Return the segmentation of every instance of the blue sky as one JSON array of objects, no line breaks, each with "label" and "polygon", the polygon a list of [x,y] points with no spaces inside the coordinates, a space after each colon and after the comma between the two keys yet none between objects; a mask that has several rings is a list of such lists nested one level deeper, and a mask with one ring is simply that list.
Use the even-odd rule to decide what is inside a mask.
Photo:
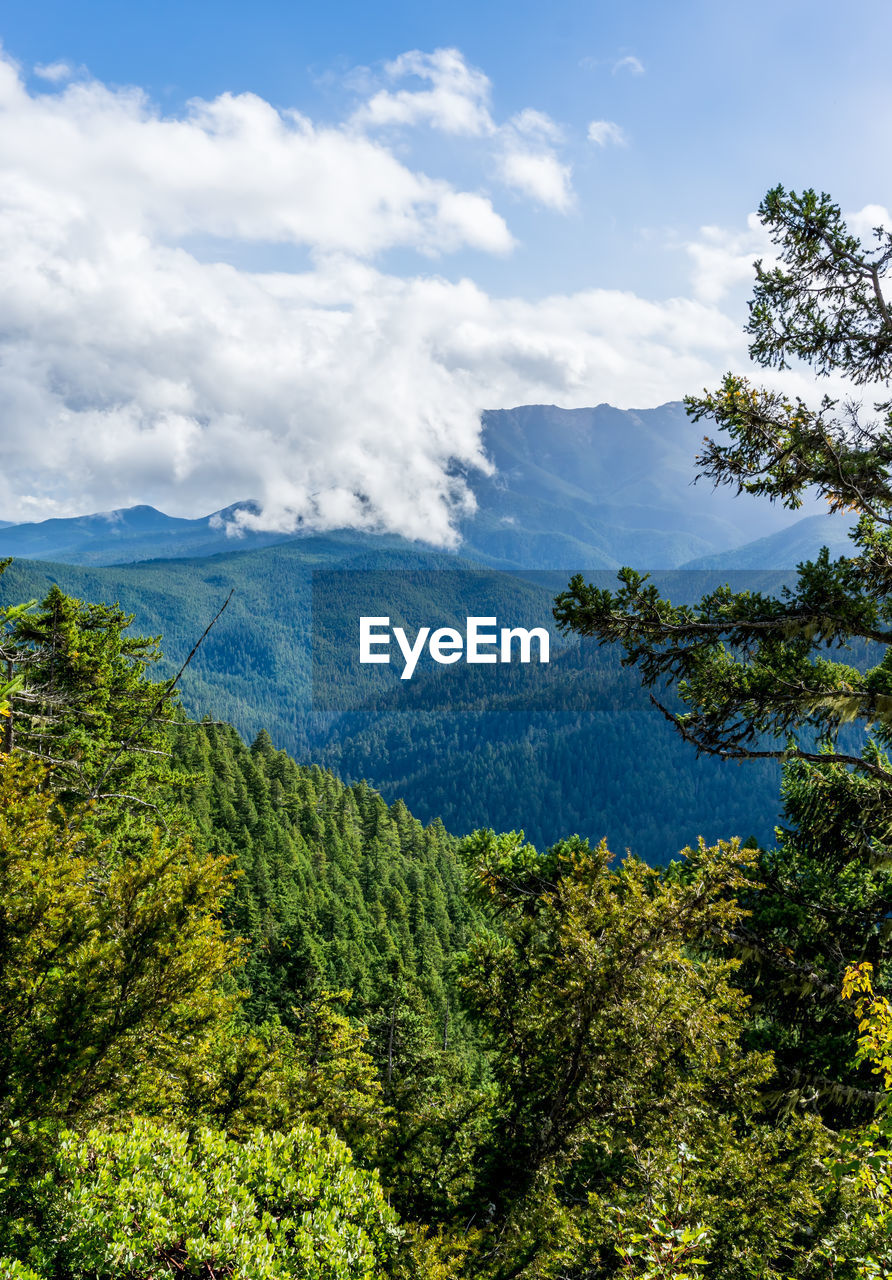
[{"label": "blue sky", "polygon": [[7,5],[0,19],[7,82],[0,117],[0,241],[12,298],[0,390],[6,430],[0,516],[19,519],[148,501],[186,515],[256,494],[269,522],[366,523],[448,542],[454,513],[467,498],[455,470],[484,464],[477,425],[480,409],[533,400],[649,406],[694,390],[746,356],[741,334],[752,258],[766,247],[750,215],[771,184],[826,188],[864,228],[892,206],[888,166],[890,13],[887,3],[575,3],[269,3],[35,3]]},{"label": "blue sky", "polygon": [[[531,105],[566,127],[579,202],[571,215],[557,220],[515,208],[512,222],[522,242],[511,261],[476,263],[476,273],[494,288],[548,291],[592,283],[668,295],[681,286],[684,264],[664,244],[692,236],[701,224],[739,224],[773,183],[826,188],[847,208],[892,204],[892,172],[886,163],[892,121],[888,53],[892,16],[885,0],[846,4],[797,0],[753,3],[559,0],[503,0],[317,4],[192,0],[187,4],[158,0],[150,5],[37,1],[6,6],[0,28],[6,49],[26,65],[66,61],[111,84],[142,86],[164,110],[180,110],[188,99],[249,90],[282,108],[295,107],[316,119],[338,120],[350,96],[345,83],[357,67],[377,68],[407,50],[455,46],[491,79],[495,114],[507,117]],[[629,143],[620,150],[585,145],[586,126],[596,117],[617,121]],[[644,73],[614,68],[627,57],[638,58]],[[469,265],[461,258],[444,267],[452,275]],[[419,148],[430,154],[430,137]]]}]

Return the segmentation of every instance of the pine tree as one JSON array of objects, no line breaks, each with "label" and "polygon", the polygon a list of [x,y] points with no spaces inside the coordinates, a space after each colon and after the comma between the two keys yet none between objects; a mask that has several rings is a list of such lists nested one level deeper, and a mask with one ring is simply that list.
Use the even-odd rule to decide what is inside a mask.
[{"label": "pine tree", "polygon": [[24,752],[50,766],[50,781],[65,812],[101,810],[108,821],[114,814],[119,825],[133,809],[151,810],[160,815],[176,801],[170,789],[169,744],[164,727],[175,715],[162,683],[148,680],[146,672],[160,655],[157,640],[127,635],[132,618],[116,607],[79,602],[53,586],[40,607],[7,613],[2,648],[7,657],[7,668],[18,680],[18,687],[10,694],[4,749]]},{"label": "pine tree", "polygon": [[[751,892],[752,922],[738,931],[737,950],[747,963],[743,978],[766,1019],[765,1036],[780,1041],[781,1091],[788,1102],[803,1094],[841,1111],[871,1105],[871,1092],[843,1049],[836,1003],[847,963],[873,956],[881,990],[891,981],[889,831],[892,818],[892,767],[885,753],[892,736],[892,529],[892,399],[892,314],[883,288],[892,262],[892,233],[880,227],[866,246],[850,233],[837,205],[812,191],[796,194],[777,186],[763,200],[759,212],[779,251],[776,266],[756,265],[756,287],[749,314],[750,356],[762,366],[786,367],[792,360],[808,361],[817,375],[840,374],[873,391],[873,413],[825,397],[817,409],[781,392],[753,387],[746,378],[729,373],[718,390],[686,401],[693,419],[712,419],[722,435],[706,442],[698,460],[703,477],[796,508],[810,490],[824,496],[831,510],[857,512],[852,554],[831,561],[825,548],[815,561],[799,565],[797,582],[778,598],[720,587],[693,606],[675,606],[638,572],[624,568],[617,593],[594,588],[577,575],[555,603],[559,626],[625,648],[625,663],[637,666],[657,705],[696,751],[734,760],[776,758],[786,762],[784,794],[790,827],[776,851],[766,851],[756,872],[765,889]],[[683,712],[665,706],[667,684],[682,698]],[[862,750],[853,744],[852,723],[871,734]]]}]

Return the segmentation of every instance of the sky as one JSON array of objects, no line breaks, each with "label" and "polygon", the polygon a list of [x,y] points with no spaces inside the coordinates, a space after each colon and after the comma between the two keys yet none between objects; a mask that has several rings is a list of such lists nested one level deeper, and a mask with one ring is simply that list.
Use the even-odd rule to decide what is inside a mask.
[{"label": "sky", "polygon": [[[0,518],[27,521],[149,503],[173,514],[196,516],[250,497],[263,508],[244,520],[270,528],[359,526],[453,546],[455,520],[471,501],[467,477],[489,467],[479,421],[482,410],[531,403],[648,408],[715,384],[727,369],[748,370],[744,327],[754,259],[772,252],[754,210],[773,184],[830,191],[860,232],[887,219],[892,203],[888,53],[892,16],[886,1],[739,3],[575,0],[396,3],[158,2],[150,6],[33,0],[0,10]],[[802,370],[787,376],[790,390],[814,399],[814,384]]]}]

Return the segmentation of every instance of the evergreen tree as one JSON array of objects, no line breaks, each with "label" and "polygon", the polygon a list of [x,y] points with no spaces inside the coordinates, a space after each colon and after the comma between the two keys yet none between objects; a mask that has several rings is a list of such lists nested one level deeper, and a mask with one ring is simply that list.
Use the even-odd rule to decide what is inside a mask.
[{"label": "evergreen tree", "polygon": [[740,1043],[746,999],[732,982],[736,963],[703,950],[703,940],[735,930],[743,914],[733,895],[746,885],[750,854],[735,844],[687,852],[688,874],[666,876],[631,857],[614,870],[606,849],[572,838],[540,854],[516,833],[477,832],[465,845],[478,895],[495,927],[476,937],[460,967],[464,996],[489,1044],[491,1084],[485,1095],[486,1123],[470,1156],[477,1173],[464,1212],[482,1231],[474,1276],[596,1277],[616,1275],[691,1275],[695,1257],[711,1279],[813,1276],[812,1246],[845,1223],[846,1206],[840,1203],[829,1176],[815,1176],[823,1156],[832,1152],[832,1138],[813,1117],[765,1122],[760,1092],[772,1071],[771,1056]]},{"label": "evergreen tree", "polygon": [[[350,990],[350,1013],[377,1023],[390,1007],[393,973],[397,972],[430,1025],[441,1025],[448,994],[458,1004],[449,973],[450,958],[463,947],[477,914],[465,895],[456,843],[439,823],[424,829],[401,801],[390,808],[365,782],[349,787],[315,766],[299,766],[262,734],[248,750],[233,730],[222,726],[184,726],[176,734],[172,764],[182,772],[194,767],[193,792],[199,802],[191,806],[206,845],[232,858],[240,873],[225,913],[231,931],[247,939],[248,956],[243,976],[249,991],[247,1006],[258,1023],[277,1017],[290,1024],[295,1006],[325,990]],[[383,1079],[388,1056],[380,1036],[374,1036],[373,1051]],[[452,1036],[460,1042],[463,1022],[455,1015]]]},{"label": "evergreen tree", "polygon": [[[555,602],[560,627],[625,647],[625,663],[637,666],[657,705],[696,751],[730,759],[778,758],[786,762],[784,795],[789,823],[777,850],[764,853],[748,901],[754,917],[737,935],[738,950],[748,963],[742,976],[763,1018],[765,1041],[779,1039],[780,1088],[787,1099],[803,1094],[843,1112],[872,1104],[871,1090],[843,1047],[838,997],[847,963],[872,956],[881,989],[891,981],[889,824],[892,817],[892,767],[885,753],[892,736],[892,499],[892,406],[888,389],[892,368],[892,319],[883,286],[892,260],[892,233],[877,227],[871,244],[863,245],[849,232],[839,209],[826,195],[788,193],[777,186],[763,200],[759,213],[779,250],[777,266],[756,265],[756,285],[748,329],[755,362],[783,368],[794,359],[809,362],[817,375],[841,374],[873,391],[873,413],[825,397],[818,409],[730,373],[716,392],[686,401],[694,420],[713,419],[723,436],[705,442],[700,473],[717,482],[797,508],[808,490],[825,497],[831,510],[858,512],[852,555],[831,562],[827,553],[799,566],[797,583],[778,598],[720,587],[695,606],[675,606],[639,573],[624,568],[617,593],[596,589],[577,576]],[[667,684],[681,696],[682,712],[665,706]],[[871,734],[862,750],[848,726],[855,722]]]},{"label": "evergreen tree", "polygon": [[145,672],[160,657],[157,640],[127,635],[132,618],[118,608],[80,602],[53,586],[40,606],[6,611],[0,653],[16,686],[9,694],[4,743],[5,752],[22,751],[50,766],[50,782],[65,812],[85,811],[121,825],[132,810],[143,809],[163,820],[176,801],[170,789],[169,745],[164,726],[175,714],[163,684],[149,680]]},{"label": "evergreen tree", "polygon": [[224,938],[219,915],[229,880],[225,861],[194,850],[187,839],[148,832],[130,840],[126,858],[59,822],[43,767],[8,755],[0,766],[0,1122],[29,1116],[81,1121],[84,1117],[110,1116],[133,1107],[172,1112],[178,1107],[189,1061],[202,1041],[222,1034],[232,1009],[232,999],[224,994],[224,978],[237,962],[238,949]]}]

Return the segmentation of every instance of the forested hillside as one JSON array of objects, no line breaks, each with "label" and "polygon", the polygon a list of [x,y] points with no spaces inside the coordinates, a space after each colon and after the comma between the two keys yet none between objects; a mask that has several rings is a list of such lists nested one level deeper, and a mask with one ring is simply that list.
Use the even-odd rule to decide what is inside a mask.
[{"label": "forested hillside", "polygon": [[272,1017],[292,1018],[292,1006],[314,992],[348,989],[350,1012],[365,1017],[410,993],[421,1001],[427,1023],[441,1039],[449,1034],[450,1004],[455,1022],[455,997],[450,998],[449,960],[466,945],[477,914],[466,899],[456,842],[438,821],[424,828],[400,800],[389,806],[364,782],[348,786],[319,766],[299,766],[262,731],[248,750],[232,727],[224,725],[184,725],[175,735],[173,763],[190,777],[189,808],[207,844],[232,860],[239,872],[225,915],[230,930],[252,941],[245,972],[251,994],[247,1006],[259,1022]]},{"label": "forested hillside", "polygon": [[[0,580],[0,604],[42,596],[54,582],[80,599],[119,601],[140,633],[164,635],[165,671],[174,672],[233,587],[233,599],[183,677],[183,702],[191,714],[230,721],[249,742],[262,730],[296,759],[329,768],[346,781],[368,780],[391,803],[402,798],[425,824],[440,818],[456,836],[482,826],[521,828],[543,846],[572,831],[662,863],[686,843],[730,833],[770,840],[778,812],[778,769],[772,762],[744,772],[732,764],[694,758],[668,726],[653,716],[648,697],[614,651],[555,640],[551,665],[542,669],[499,668],[497,682],[470,668],[420,673],[405,689],[397,678],[376,694],[357,665],[356,626],[361,613],[405,615],[408,626],[471,612],[553,627],[550,606],[568,575],[457,571],[455,558],[402,551],[354,557],[335,539],[310,540],[209,559],[96,569],[15,561]],[[691,600],[722,577],[703,573],[659,576],[674,593]],[[331,588],[324,628],[313,628],[313,571]],[[778,574],[737,578],[740,584],[774,590],[786,579]],[[616,575],[603,572],[596,580],[612,586]]]}]

